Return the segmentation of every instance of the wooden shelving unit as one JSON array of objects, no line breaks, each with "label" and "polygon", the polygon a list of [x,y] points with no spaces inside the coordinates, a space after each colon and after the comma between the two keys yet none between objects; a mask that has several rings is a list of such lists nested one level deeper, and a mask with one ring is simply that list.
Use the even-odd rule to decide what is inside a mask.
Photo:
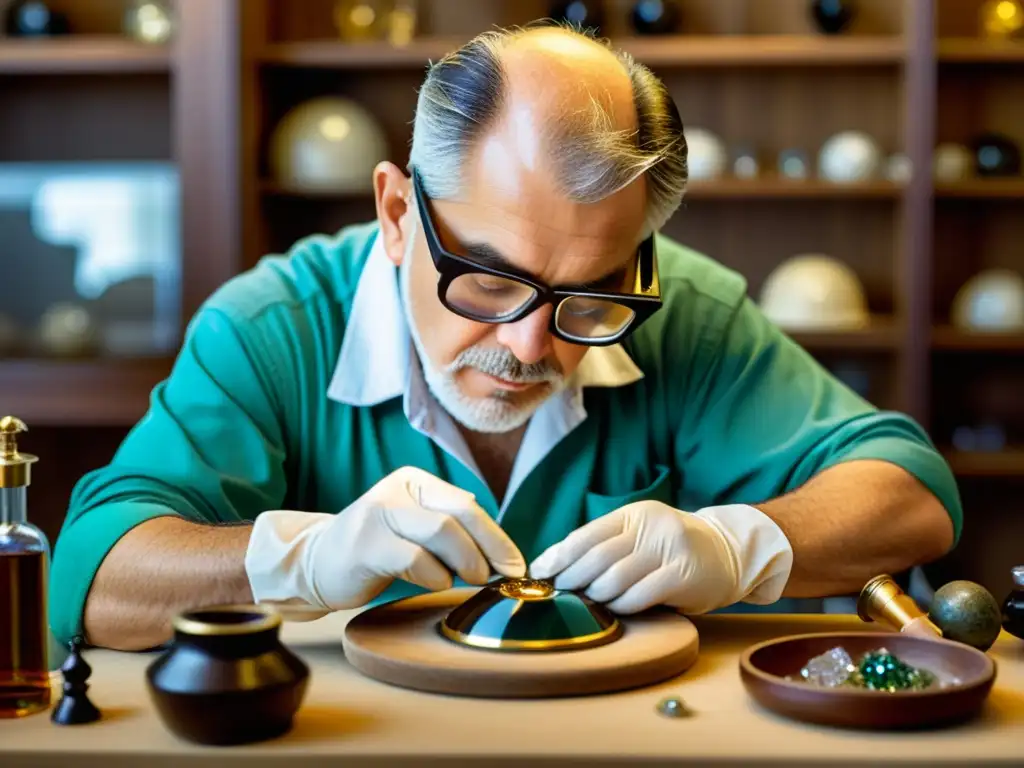
[{"label": "wooden shelving unit", "polygon": [[[951,430],[963,423],[998,417],[998,399],[974,390],[975,383],[1024,374],[1022,336],[965,334],[949,326],[954,293],[975,271],[994,266],[1024,269],[1024,177],[935,184],[930,174],[933,148],[942,141],[966,142],[982,130],[998,130],[1024,141],[1024,39],[998,43],[981,38],[977,19],[982,0],[860,0],[859,18],[847,34],[826,37],[813,29],[804,0],[681,0],[683,24],[678,34],[662,38],[636,37],[626,26],[628,0],[608,0],[612,20],[605,34],[665,79],[687,124],[714,130],[730,147],[753,146],[768,173],[756,180],[692,181],[685,204],[664,232],[746,275],[755,299],[770,272],[789,256],[805,253],[828,253],[849,264],[863,281],[872,314],[883,320],[857,333],[792,334],[825,365],[860,366],[871,376],[873,402],[912,414],[940,445],[951,445]],[[545,17],[547,0],[421,0],[423,33],[409,46],[341,43],[334,30],[332,0],[178,0],[180,27],[173,46],[154,47],[128,42],[118,32],[126,0],[50,0],[83,34],[38,42],[0,39],[0,160],[174,159],[182,173],[183,320],[187,320],[208,294],[227,278],[310,233],[331,231],[376,215],[370,195],[290,191],[271,178],[267,153],[273,127],[287,111],[308,98],[331,94],[357,99],[379,120],[395,161],[404,165],[416,95],[425,67],[481,30]],[[169,361],[67,362],[0,360],[0,409],[53,429],[52,447],[70,444],[55,435],[64,427],[107,424],[107,441],[134,421]],[[873,135],[887,153],[904,152],[916,170],[906,185],[877,181],[850,185],[778,179],[771,172],[779,151],[800,148],[814,164],[819,147],[832,134],[853,128]],[[989,505],[994,486],[1024,476],[1020,451],[995,454],[948,454],[970,504]],[[1006,414],[1010,445],[1024,444],[1024,419]]]}]

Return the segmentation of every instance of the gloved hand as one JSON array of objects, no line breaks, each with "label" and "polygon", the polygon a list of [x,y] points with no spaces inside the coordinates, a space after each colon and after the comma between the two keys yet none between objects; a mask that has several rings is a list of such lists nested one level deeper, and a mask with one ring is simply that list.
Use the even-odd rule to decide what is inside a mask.
[{"label": "gloved hand", "polygon": [[789,578],[793,556],[789,541],[776,523],[759,510],[742,504],[711,507],[689,514],[659,502],[643,501],[626,505],[579,528],[540,555],[530,566],[531,578],[553,579],[557,589],[583,590],[587,596],[621,615],[637,612],[655,605],[667,605],[689,615],[701,614],[742,601],[767,605],[778,600]]},{"label": "gloved hand", "polygon": [[263,512],[256,518],[246,553],[245,566],[255,602],[275,604],[300,611],[313,611],[312,619],[331,611],[363,606],[399,578],[433,591],[452,587],[452,571],[469,584],[485,584],[493,570],[510,577],[523,577],[526,571],[524,558],[507,534],[475,501],[474,496],[417,468],[405,467],[390,474],[337,515],[283,510]]}]

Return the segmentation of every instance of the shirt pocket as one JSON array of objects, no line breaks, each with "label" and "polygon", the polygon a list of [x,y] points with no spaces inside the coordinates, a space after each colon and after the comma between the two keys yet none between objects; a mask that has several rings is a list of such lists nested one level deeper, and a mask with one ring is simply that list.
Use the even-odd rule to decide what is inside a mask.
[{"label": "shirt pocket", "polygon": [[655,467],[657,473],[653,482],[647,487],[622,495],[607,495],[588,492],[585,497],[584,516],[586,522],[592,521],[609,513],[623,506],[639,501],[659,501],[669,505],[673,504],[673,499],[670,468],[658,463]]}]

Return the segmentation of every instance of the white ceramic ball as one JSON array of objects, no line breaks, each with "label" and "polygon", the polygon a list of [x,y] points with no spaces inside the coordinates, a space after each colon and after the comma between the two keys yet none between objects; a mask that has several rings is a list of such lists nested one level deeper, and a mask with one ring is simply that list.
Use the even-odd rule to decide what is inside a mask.
[{"label": "white ceramic ball", "polygon": [[884,155],[878,143],[866,133],[858,131],[845,131],[832,136],[823,145],[819,153],[818,164],[819,175],[826,180],[836,183],[847,183],[865,181],[878,175],[881,169]]},{"label": "white ceramic ball", "polygon": [[0,357],[11,354],[18,348],[20,339],[20,333],[17,323],[10,317],[0,313]]},{"label": "white ceramic ball", "polygon": [[45,352],[58,356],[77,356],[93,353],[99,344],[100,336],[96,320],[86,308],[76,304],[62,302],[53,305],[47,309],[39,323],[38,330],[39,340]]},{"label": "white ceramic ball", "polygon": [[287,188],[349,192],[362,192],[372,190],[372,173],[378,163],[388,158],[388,143],[382,127],[373,115],[357,102],[345,98],[323,97],[304,102],[288,112],[274,128],[270,144],[270,163],[274,178]]},{"label": "white ceramic ball", "polygon": [[962,329],[974,331],[1024,331],[1024,279],[1018,273],[1004,269],[991,269],[980,272],[965,283],[958,292],[953,303],[952,315],[954,324]]},{"label": "white ceramic ball", "polygon": [[972,175],[975,162],[974,154],[965,145],[954,143],[944,143],[936,147],[933,156],[933,171],[935,179],[944,182],[953,182],[967,178]]},{"label": "white ceramic ball", "polygon": [[897,184],[905,184],[911,181],[913,168],[912,162],[906,154],[902,153],[894,153],[887,158],[885,162],[884,171],[885,178],[890,181]]},{"label": "white ceramic ball", "polygon": [[850,267],[833,257],[822,254],[799,254],[781,263],[768,277],[762,289],[759,303],[765,316],[783,329],[803,331],[826,330],[850,330],[865,327],[870,319],[866,297],[860,280]]},{"label": "white ceramic ball", "polygon": [[688,150],[688,167],[690,179],[700,180],[716,178],[723,174],[728,164],[728,155],[724,144],[720,138],[709,130],[698,127],[686,127],[684,133]]}]

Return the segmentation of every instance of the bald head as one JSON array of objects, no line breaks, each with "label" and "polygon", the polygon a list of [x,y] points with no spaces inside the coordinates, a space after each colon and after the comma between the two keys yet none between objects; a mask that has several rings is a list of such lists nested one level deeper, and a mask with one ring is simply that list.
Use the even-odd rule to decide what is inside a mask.
[{"label": "bald head", "polygon": [[545,175],[567,200],[583,203],[603,200],[637,181],[646,200],[646,230],[658,230],[679,206],[686,182],[686,148],[679,116],[663,84],[649,70],[597,40],[570,28],[548,26],[486,32],[432,66],[419,95],[410,164],[419,170],[428,194],[435,199],[462,200],[471,178],[485,172],[499,155],[507,162],[509,152],[528,172]]}]

